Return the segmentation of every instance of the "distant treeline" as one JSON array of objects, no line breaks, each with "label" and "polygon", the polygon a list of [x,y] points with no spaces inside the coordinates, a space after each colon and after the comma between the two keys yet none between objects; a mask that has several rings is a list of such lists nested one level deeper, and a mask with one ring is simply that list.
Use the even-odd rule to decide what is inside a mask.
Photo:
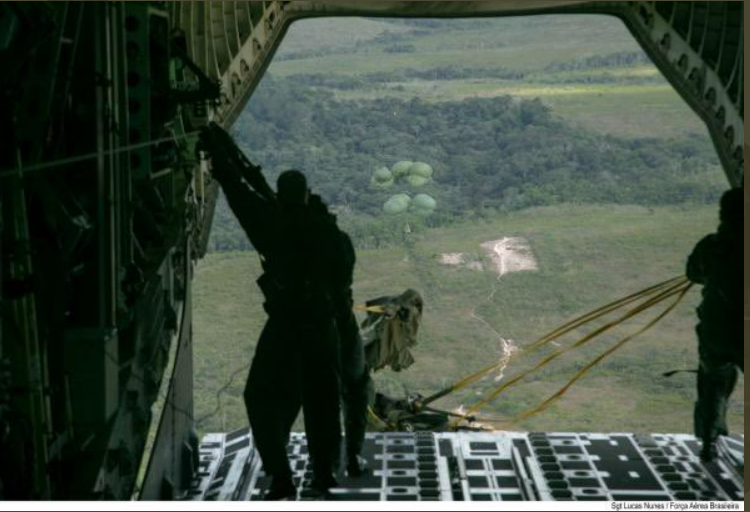
[{"label": "distant treeline", "polygon": [[646,54],[642,52],[617,52],[605,55],[598,55],[561,62],[554,62],[546,66],[545,70],[549,72],[563,71],[584,70],[600,68],[613,67],[635,66],[641,64],[651,64],[650,60]]},{"label": "distant treeline", "polygon": [[484,19],[426,19],[404,18],[367,18],[372,20],[383,21],[396,25],[401,25],[413,27],[420,29],[435,29],[458,30],[477,30],[483,28],[487,28],[492,26],[492,21]]},{"label": "distant treeline", "polygon": [[521,80],[526,76],[523,72],[500,67],[480,67],[442,66],[438,67],[417,69],[409,68],[391,72],[377,72],[351,76],[316,74],[299,74],[291,75],[286,79],[301,85],[320,87],[342,90],[352,90],[370,88],[374,84],[380,84],[418,80],[450,80],[480,78],[494,78],[508,80]]},{"label": "distant treeline", "polygon": [[360,53],[369,53],[379,48],[388,53],[411,53],[416,49],[412,43],[417,38],[434,34],[433,29],[414,29],[406,32],[392,32],[387,30],[370,39],[358,40],[353,45],[344,45],[336,47],[323,47],[292,51],[281,51],[274,57],[274,61],[301,60],[329,55]]},{"label": "distant treeline", "polygon": [[[596,56],[549,64],[542,73],[537,72],[528,74],[522,71],[497,66],[493,67],[459,66],[441,66],[429,68],[409,68],[388,72],[377,72],[354,75],[322,74],[294,74],[286,79],[302,85],[340,90],[353,90],[370,88],[374,85],[420,80],[443,81],[469,79],[495,79],[519,81],[524,80],[539,83],[620,83],[624,84],[649,83],[663,80],[662,76],[638,76],[616,75],[604,72],[596,75],[564,76],[562,72],[635,66],[639,64],[652,64],[643,52],[619,52],[601,56]],[[410,52],[414,50],[413,45],[394,45],[384,50],[393,53]]]},{"label": "distant treeline", "polygon": [[393,44],[395,45],[388,46],[384,48],[384,52],[389,53],[412,53],[416,51],[416,47],[412,44]]},{"label": "distant treeline", "polygon": [[660,82],[664,80],[660,75],[644,76],[617,75],[606,72],[593,75],[587,74],[576,75],[552,74],[547,72],[527,74],[521,71],[498,67],[441,66],[425,69],[409,68],[392,72],[377,72],[358,75],[293,74],[286,79],[298,84],[314,87],[323,87],[336,90],[349,91],[370,89],[374,86],[420,80],[441,81],[475,79],[493,79],[551,84],[586,83],[638,84]]},{"label": "distant treeline", "polygon": [[665,79],[662,75],[658,74],[639,76],[641,75],[623,75],[604,72],[593,75],[584,74],[568,76],[564,75],[536,75],[528,80],[531,83],[556,85],[575,84],[605,84],[628,85],[636,85],[666,83]]}]

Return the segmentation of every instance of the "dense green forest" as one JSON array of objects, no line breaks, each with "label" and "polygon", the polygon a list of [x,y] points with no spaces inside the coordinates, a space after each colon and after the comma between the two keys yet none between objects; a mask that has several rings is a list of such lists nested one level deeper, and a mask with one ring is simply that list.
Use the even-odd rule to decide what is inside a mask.
[{"label": "dense green forest", "polygon": [[328,94],[267,77],[247,115],[236,125],[235,136],[250,156],[269,169],[299,168],[309,173],[316,189],[332,204],[372,214],[377,212],[390,191],[379,193],[369,187],[370,177],[377,166],[391,166],[401,160],[423,160],[435,168],[435,183],[429,190],[439,200],[443,210],[454,216],[468,210],[486,207],[513,209],[562,202],[608,202],[642,204],[715,201],[717,191],[711,180],[706,179],[716,163],[715,153],[707,140],[696,137],[677,140],[623,140],[571,127],[556,118],[540,100],[515,100],[511,97],[483,98],[435,104],[415,100],[334,101]]},{"label": "dense green forest", "polygon": [[[254,96],[249,109],[236,125],[233,135],[251,159],[265,168],[270,181],[282,170],[295,167],[308,173],[313,189],[354,225],[355,243],[372,239],[373,232],[395,233],[390,226],[395,222],[382,212],[383,204],[396,193],[431,195],[438,205],[431,218],[413,222],[436,226],[497,210],[506,211],[563,203],[605,203],[654,205],[716,202],[722,188],[715,152],[706,137],[689,135],[674,139],[625,139],[570,125],[539,99],[517,99],[507,96],[434,103],[416,99],[336,100],[329,90],[313,88],[296,80],[266,77]],[[434,178],[424,186],[396,185],[379,189],[371,184],[374,170],[404,160],[424,161],[434,168]],[[213,250],[247,249],[247,244],[223,201],[214,224]],[[611,58],[593,62],[610,67]],[[366,230],[361,224],[368,220],[372,221]]]}]

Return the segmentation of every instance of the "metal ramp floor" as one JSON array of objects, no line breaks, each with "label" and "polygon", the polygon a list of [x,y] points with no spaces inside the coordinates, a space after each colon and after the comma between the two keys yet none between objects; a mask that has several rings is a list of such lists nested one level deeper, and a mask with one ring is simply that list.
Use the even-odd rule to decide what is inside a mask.
[{"label": "metal ramp floor", "polygon": [[[332,491],[332,499],[346,501],[522,501],[530,500],[619,501],[658,501],[669,500],[744,501],[744,435],[722,439],[717,462],[704,464],[698,459],[699,443],[689,435],[653,435],[574,433],[418,433],[369,433],[364,453],[369,462],[370,473],[359,479],[342,479],[339,487]],[[248,428],[227,434],[208,434],[200,448],[200,469],[187,500],[261,500],[269,482],[252,445],[252,438]],[[304,484],[310,479],[305,435],[294,433],[290,444],[289,454],[301,500],[308,497]]]}]

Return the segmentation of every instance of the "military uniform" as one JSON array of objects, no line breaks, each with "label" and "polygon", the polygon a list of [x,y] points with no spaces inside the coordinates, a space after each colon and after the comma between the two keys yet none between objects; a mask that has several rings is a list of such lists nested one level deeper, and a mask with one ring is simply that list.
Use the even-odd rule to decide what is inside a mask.
[{"label": "military uniform", "polygon": [[369,401],[369,389],[371,385],[371,378],[366,366],[363,342],[353,310],[354,305],[352,290],[354,270],[356,262],[356,253],[350,237],[336,226],[336,220],[318,196],[311,196],[310,201],[311,208],[319,214],[324,216],[338,231],[342,260],[342,264],[333,278],[335,288],[334,301],[337,328],[340,342],[340,358],[342,398],[346,439],[347,468],[350,476],[356,476],[362,472],[360,454],[362,449],[367,428],[367,408]]},{"label": "military uniform", "polygon": [[257,345],[244,396],[255,443],[267,474],[272,477],[272,488],[291,498],[293,487],[290,466],[286,451],[290,430],[302,404],[315,482],[325,487],[336,484],[332,474],[338,461],[341,440],[340,423],[340,369],[339,338],[335,319],[338,276],[345,262],[337,228],[325,217],[302,205],[292,208],[281,208],[260,175],[246,176],[248,169],[239,167],[222,151],[213,151],[213,174],[223,189],[230,207],[261,257],[264,273],[258,281],[266,300],[264,304],[268,319]]},{"label": "military uniform", "polygon": [[739,321],[743,298],[743,283],[741,278],[743,270],[743,190],[739,189],[727,193],[722,201],[721,223],[717,233],[707,236],[698,243],[688,260],[687,275],[692,282],[703,285],[703,299],[697,311],[700,322],[696,329],[698,335],[700,363],[697,380],[698,398],[695,408],[695,434],[704,441],[703,459],[714,458],[714,441],[720,436],[729,433],[726,423],[727,403],[738,379],[738,368],[744,372],[744,344],[742,327]]},{"label": "military uniform", "polygon": [[[338,351],[333,357],[337,360],[343,410],[346,445],[347,465],[350,476],[357,476],[361,471],[359,456],[363,447],[367,426],[367,411],[370,382],[370,376],[365,364],[364,346],[353,310],[352,286],[356,255],[350,237],[338,228],[335,217],[331,214],[318,196],[311,196],[310,201],[310,208],[326,226],[330,248],[338,252],[327,278],[329,285],[332,311],[335,318],[335,335],[338,339]],[[282,430],[287,438],[302,404],[300,397],[288,399],[283,405],[282,417],[286,418]]]},{"label": "military uniform", "polygon": [[351,290],[355,260],[355,253],[353,245],[347,234],[341,232],[346,264],[344,279],[344,294],[337,305],[337,322],[341,343],[342,397],[346,438],[346,451],[348,459],[348,469],[350,476],[357,476],[362,470],[359,457],[361,453],[367,428],[367,411],[371,381],[370,374],[366,366],[363,342],[353,310],[353,299]]}]

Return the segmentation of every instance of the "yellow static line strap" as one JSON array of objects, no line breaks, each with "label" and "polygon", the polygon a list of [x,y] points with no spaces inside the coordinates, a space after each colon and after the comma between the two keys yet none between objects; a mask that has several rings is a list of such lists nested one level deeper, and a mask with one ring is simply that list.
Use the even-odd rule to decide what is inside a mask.
[{"label": "yellow static line strap", "polygon": [[692,286],[691,284],[685,287],[679,294],[674,302],[666,309],[647,324],[647,325],[633,333],[623,338],[599,356],[582,368],[569,382],[550,397],[539,405],[531,410],[520,414],[514,419],[514,423],[530,418],[537,414],[542,412],[559,399],[579,380],[587,374],[590,370],[619,349],[628,342],[646,332],[671,312],[683,299]]},{"label": "yellow static line strap", "polygon": [[[589,371],[623,346],[628,342],[646,332],[675,309],[692,287],[691,282],[665,293],[661,298],[651,300],[649,305],[644,304],[645,310],[676,295],[676,299],[672,304],[643,327],[635,332],[623,338],[577,372],[571,380],[551,396],[540,404],[507,420],[483,419],[482,421],[488,423],[502,424],[504,429],[510,429],[521,421],[526,420],[544,411],[550,406],[564,396],[575,383],[586,375]],[[484,400],[471,409],[474,412],[490,402]],[[453,428],[458,427],[459,422],[454,422]],[[521,378],[535,369],[520,375]],[[493,399],[498,396],[494,394]],[[502,389],[507,389],[508,385]]]},{"label": "yellow static line strap", "polygon": [[360,305],[356,305],[352,308],[356,311],[365,312],[369,312],[377,314],[384,314],[387,312],[383,306],[372,306]]},{"label": "yellow static line strap", "polygon": [[586,344],[601,334],[632,318],[669,297],[681,292],[684,287],[689,285],[682,283],[670,287],[656,296],[630,310],[625,314],[588,334],[572,345],[555,352],[530,369],[524,372],[498,387],[478,403],[470,408],[467,412],[468,415],[472,415],[483,406],[493,401],[506,390],[526,377],[568,352]]},{"label": "yellow static line strap", "polygon": [[[566,334],[582,326],[600,318],[622,307],[680,284],[687,283],[687,277],[681,276],[665,281],[615,301],[576,318],[555,329],[532,343],[519,354],[524,358]],[[426,405],[449,394],[457,391],[478,381],[501,366],[504,361],[496,361],[455,383],[448,388],[425,399],[422,405]]]},{"label": "yellow static line strap", "polygon": [[395,430],[395,426],[389,422],[379,417],[374,411],[371,406],[367,406],[367,412],[371,420],[380,425],[385,429],[391,431]]},{"label": "yellow static line strap", "polygon": [[524,352],[527,354],[532,353],[571,331],[620,308],[644,298],[650,295],[654,295],[677,284],[683,284],[688,281],[687,277],[681,276],[663,282],[640,291],[606,305],[570,321],[554,330],[548,334],[531,344]]}]

